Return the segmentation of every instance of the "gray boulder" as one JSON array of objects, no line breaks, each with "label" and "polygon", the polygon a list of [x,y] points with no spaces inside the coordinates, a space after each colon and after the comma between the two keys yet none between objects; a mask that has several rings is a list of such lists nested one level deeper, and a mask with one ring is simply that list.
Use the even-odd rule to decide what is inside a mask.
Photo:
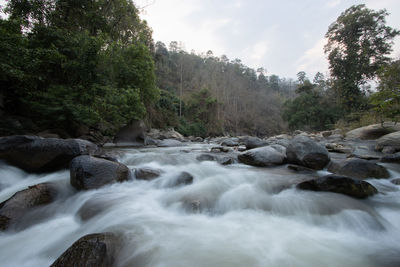
[{"label": "gray boulder", "polygon": [[237,138],[228,138],[224,140],[221,143],[222,146],[238,146],[239,144],[239,139]]},{"label": "gray boulder", "polygon": [[202,154],[200,155],[195,158],[199,161],[216,161],[217,159],[214,155],[208,154]]},{"label": "gray boulder", "polygon": [[173,184],[171,185],[173,186],[188,185],[193,183],[193,180],[194,178],[190,173],[186,172],[181,172],[174,180]]},{"label": "gray boulder", "polygon": [[79,190],[85,190],[96,189],[108,184],[112,183],[125,181],[130,179],[130,170],[124,164],[90,156],[85,155],[74,158],[71,162],[70,167],[70,181],[72,186]]},{"label": "gray boulder", "polygon": [[0,203],[0,230],[5,230],[11,225],[19,220],[26,214],[33,209],[40,206],[51,203],[53,201],[54,201],[57,195],[57,190],[53,184],[46,183],[31,186],[27,189],[20,191],[16,193],[6,201]]},{"label": "gray boulder", "polygon": [[364,181],[355,180],[351,178],[344,176],[331,175],[327,175],[316,179],[303,182],[297,185],[297,188],[304,190],[317,191],[331,192],[335,193],[344,194],[352,197],[357,198],[363,199],[378,193],[377,189],[369,183]]},{"label": "gray boulder", "polygon": [[288,162],[299,165],[314,169],[322,169],[329,163],[330,159],[329,153],[325,147],[317,143],[311,139],[305,136],[297,136],[293,139],[292,139],[286,151]]},{"label": "gray boulder", "polygon": [[249,150],[248,151],[238,155],[238,160],[241,162],[248,165],[263,167],[275,165],[279,165],[284,163],[286,158],[285,155],[270,146],[264,146],[266,147],[262,147]]},{"label": "gray boulder", "polygon": [[396,152],[398,153],[383,156],[380,161],[382,162],[393,163],[399,163],[400,165],[400,152]]},{"label": "gray boulder", "polygon": [[381,137],[377,140],[376,148],[379,152],[380,151],[386,147],[391,147],[395,149],[396,151],[400,151],[400,131],[399,131],[388,134]]},{"label": "gray boulder", "polygon": [[252,149],[260,147],[267,146],[268,144],[268,142],[264,140],[257,137],[250,137],[252,136],[248,137],[241,138],[240,142],[245,145],[247,149]]},{"label": "gray boulder", "polygon": [[359,179],[374,178],[389,178],[390,175],[386,168],[382,166],[367,160],[354,158],[353,159],[349,159],[342,163],[338,166],[335,166],[329,170],[332,170],[338,174],[347,176]]},{"label": "gray boulder", "polygon": [[119,130],[119,131],[116,135],[113,142],[118,144],[119,143],[120,143],[133,146],[142,146],[144,143],[146,130],[147,130],[145,125],[143,121],[133,121],[133,122]]},{"label": "gray boulder", "polygon": [[105,267],[114,266],[117,256],[122,244],[120,238],[114,234],[110,233],[97,233],[84,236],[70,246],[50,267],[63,267],[67,266],[82,267]]},{"label": "gray boulder", "polygon": [[400,125],[396,124],[392,122],[387,122],[382,125],[383,124],[376,124],[358,128],[350,131],[346,133],[346,138],[349,139],[373,140],[381,137],[388,134],[396,131],[400,131]]},{"label": "gray boulder", "polygon": [[98,152],[98,147],[94,144],[88,141],[77,139],[69,139],[43,138],[35,136],[9,136],[0,138],[0,159],[5,161],[10,164],[20,168],[28,172],[32,172],[39,173],[56,171],[67,167],[72,159],[80,155],[91,155]]}]

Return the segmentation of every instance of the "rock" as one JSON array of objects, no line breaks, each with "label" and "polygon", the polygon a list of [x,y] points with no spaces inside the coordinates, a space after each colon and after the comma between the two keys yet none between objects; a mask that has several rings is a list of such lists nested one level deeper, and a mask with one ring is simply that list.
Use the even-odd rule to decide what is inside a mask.
[{"label": "rock", "polygon": [[400,185],[400,178],[395,179],[391,180],[391,184],[392,183],[396,185]]},{"label": "rock", "polygon": [[142,146],[144,143],[146,130],[147,130],[145,125],[143,121],[133,121],[133,122],[119,130],[114,139],[113,143],[118,143],[131,144],[131,146]]},{"label": "rock", "polygon": [[55,199],[57,195],[57,191],[54,185],[50,183],[45,183],[31,186],[27,189],[20,191],[16,193],[6,201],[0,203],[0,230],[5,230],[12,224],[20,220],[23,216],[34,208],[43,205],[51,203]]},{"label": "rock", "polygon": [[159,147],[178,147],[183,145],[182,142],[174,139],[163,139],[165,140],[161,140],[157,145]]},{"label": "rock", "polygon": [[274,145],[269,145],[276,150],[284,155],[286,155],[286,147],[278,144],[272,144]]},{"label": "rock", "polygon": [[219,157],[221,158],[217,158],[217,162],[222,165],[229,165],[235,163],[236,160],[234,158],[230,157]]},{"label": "rock", "polygon": [[98,147],[94,144],[88,141],[77,139],[63,139],[49,138],[45,139],[37,136],[10,136],[0,138],[0,159],[4,160],[10,164],[18,167],[26,171],[39,173],[56,171],[67,167],[72,159],[80,155],[91,155],[98,152]]},{"label": "rock", "polygon": [[346,139],[356,139],[369,140],[373,140],[381,137],[388,134],[396,131],[400,131],[400,125],[397,125],[391,122],[388,122],[383,124],[376,124],[358,128],[353,130],[346,133]]},{"label": "rock", "polygon": [[173,186],[188,185],[193,183],[193,180],[194,178],[190,173],[186,172],[181,172],[176,179],[175,179],[173,184],[171,185]]},{"label": "rock", "polygon": [[245,164],[249,165],[262,167],[283,164],[285,161],[285,155],[277,151],[277,150],[270,146],[264,146],[266,147],[262,147],[249,150],[248,151],[243,153],[238,156],[239,161]]},{"label": "rock", "polygon": [[130,171],[127,166],[120,163],[85,155],[74,158],[71,162],[70,167],[70,181],[72,186],[79,190],[86,190],[95,189],[99,188],[104,185],[116,182],[121,182],[130,179]]},{"label": "rock", "polygon": [[120,238],[111,233],[97,233],[84,236],[70,246],[50,267],[63,267],[67,266],[82,267],[105,267],[114,266],[117,256],[118,251],[120,250],[121,244]]},{"label": "rock", "polygon": [[233,146],[238,146],[239,144],[239,139],[237,138],[228,138],[224,140],[223,140],[221,144],[223,146],[228,146],[232,147]]},{"label": "rock", "polygon": [[332,135],[332,131],[325,131],[321,132],[321,135],[326,138],[327,137],[328,137]]},{"label": "rock", "polygon": [[385,146],[382,150],[382,153],[387,154],[392,154],[396,153],[396,149],[393,147],[389,146]]},{"label": "rock", "polygon": [[389,155],[387,155],[383,156],[380,160],[381,162],[394,163],[399,163],[400,165],[400,152],[397,152],[397,153]]},{"label": "rock", "polygon": [[135,178],[139,180],[145,180],[149,181],[159,177],[161,174],[161,170],[159,170],[148,168],[136,168],[138,169],[134,169]]},{"label": "rock", "polygon": [[246,151],[247,149],[247,147],[242,145],[241,145],[237,147],[237,150],[240,152]]},{"label": "rock", "polygon": [[196,159],[200,161],[215,161],[216,159],[216,157],[212,155],[208,154],[202,154],[196,157]]},{"label": "rock", "polygon": [[299,172],[307,172],[307,173],[311,172],[315,172],[315,170],[302,166],[296,165],[288,165],[287,168],[294,171]]},{"label": "rock", "polygon": [[338,167],[335,173],[359,179],[374,178],[389,178],[390,175],[386,168],[370,161],[361,159],[353,158],[355,159],[349,159],[344,162],[342,166]]},{"label": "rock", "polygon": [[400,151],[400,131],[398,131],[393,133],[385,135],[381,137],[377,140],[376,149],[379,151],[383,150],[384,148],[388,146],[393,148],[397,151]]},{"label": "rock", "polygon": [[77,214],[82,221],[87,221],[93,218],[99,214],[109,209],[114,206],[119,204],[118,200],[120,199],[116,198],[104,198],[100,196],[95,196],[86,201],[81,207],[78,211]]},{"label": "rock", "polygon": [[213,147],[211,148],[211,152],[218,153],[218,152],[222,152],[226,153],[234,151],[231,149],[233,148],[224,147],[221,146],[217,147]]},{"label": "rock", "polygon": [[333,143],[326,143],[325,146],[329,152],[333,152],[340,153],[350,154],[352,152],[352,148],[341,144]]},{"label": "rock", "polygon": [[160,141],[149,137],[146,137],[144,141],[144,145],[148,146],[152,145],[157,146]]},{"label": "rock", "polygon": [[175,139],[181,141],[185,140],[184,139],[184,136],[172,128],[170,129],[165,130],[151,129],[146,135],[154,139],[161,139],[159,140],[168,139]]},{"label": "rock", "polygon": [[240,140],[241,143],[245,145],[247,149],[251,149],[260,147],[267,146],[268,144],[266,141],[261,139],[257,137],[245,137]]},{"label": "rock", "polygon": [[291,163],[304,166],[309,168],[316,169],[322,169],[329,163],[330,159],[328,152],[326,148],[305,136],[297,136],[291,140],[286,152],[288,161]]},{"label": "rock", "polygon": [[331,175],[327,175],[316,179],[303,182],[297,185],[297,188],[304,190],[317,191],[331,192],[336,193],[347,195],[356,198],[366,198],[375,194],[378,193],[377,189],[369,183],[364,181],[355,180],[351,178],[344,176]]}]

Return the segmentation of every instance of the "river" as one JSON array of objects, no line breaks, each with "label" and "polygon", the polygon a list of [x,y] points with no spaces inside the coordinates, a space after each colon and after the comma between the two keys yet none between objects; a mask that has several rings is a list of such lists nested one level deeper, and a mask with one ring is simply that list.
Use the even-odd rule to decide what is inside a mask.
[{"label": "river", "polygon": [[[300,191],[293,186],[297,183],[328,172],[323,171],[313,174],[299,174],[289,170],[285,166],[270,168],[259,168],[238,164],[224,166],[212,161],[197,161],[196,156],[209,149],[212,145],[195,144],[184,147],[164,148],[119,149],[120,161],[131,168],[148,167],[162,170],[162,176],[152,181],[135,180],[103,187],[97,190],[77,192],[69,185],[69,170],[40,175],[29,174],[3,163],[0,167],[0,203],[27,186],[45,182],[54,182],[60,187],[61,193],[54,203],[37,209],[27,218],[13,229],[0,233],[0,266],[21,267],[33,267],[48,266],[76,240],[89,233],[114,232],[122,234],[125,244],[118,259],[118,266],[185,267],[205,267],[244,266],[248,267],[301,266],[307,267],[350,266],[400,266],[400,187],[385,179],[368,179],[381,193],[366,200],[359,200],[342,195],[331,193]],[[193,184],[171,188],[172,180],[184,170],[194,176]],[[391,169],[392,178],[400,178],[400,173]]]}]

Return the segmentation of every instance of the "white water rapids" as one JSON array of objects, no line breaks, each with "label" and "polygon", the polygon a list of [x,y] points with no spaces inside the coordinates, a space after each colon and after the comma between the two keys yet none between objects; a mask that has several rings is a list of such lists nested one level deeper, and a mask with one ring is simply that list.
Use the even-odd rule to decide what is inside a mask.
[{"label": "white water rapids", "polygon": [[[368,179],[381,193],[364,201],[337,194],[300,191],[293,186],[300,181],[312,178],[309,174],[300,174],[287,170],[285,166],[273,168],[257,168],[239,164],[223,166],[215,162],[198,162],[195,156],[211,147],[203,144],[177,148],[123,149],[120,160],[131,168],[148,167],[163,170],[162,176],[152,181],[141,181],[137,180],[106,186],[97,190],[77,192],[69,185],[69,171],[64,171],[43,175],[33,175],[4,164],[0,165],[0,202],[31,185],[50,181],[58,184],[63,191],[56,202],[38,209],[16,228],[0,233],[0,266],[21,267],[33,267],[48,266],[74,242],[86,234],[104,232],[122,233],[125,242],[118,259],[118,266],[193,267],[209,267],[240,266],[252,267],[297,266],[311,267],[348,266],[400,266],[400,187],[385,179]],[[171,180],[183,171],[188,172],[194,176],[193,184],[170,188]],[[81,218],[82,211],[86,206],[101,207],[91,218],[85,220]],[[391,170],[392,178],[400,178],[400,173]]]}]

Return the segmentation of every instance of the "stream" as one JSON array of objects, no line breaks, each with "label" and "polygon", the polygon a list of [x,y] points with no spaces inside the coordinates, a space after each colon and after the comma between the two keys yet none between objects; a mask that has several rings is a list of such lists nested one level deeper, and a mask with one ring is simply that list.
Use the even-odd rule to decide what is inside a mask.
[{"label": "stream", "polygon": [[[0,203],[17,192],[37,183],[52,182],[59,186],[61,193],[54,203],[37,209],[12,229],[0,233],[0,267],[32,267],[49,266],[74,242],[86,234],[105,232],[121,233],[125,242],[119,254],[117,266],[158,267],[217,267],[232,266],[261,267],[302,266],[306,267],[353,266],[371,267],[400,266],[400,187],[393,184],[387,179],[368,179],[381,193],[364,200],[360,200],[333,193],[302,191],[295,188],[295,184],[314,177],[326,175],[327,171],[312,173],[296,173],[285,166],[266,168],[258,168],[241,164],[221,165],[213,161],[198,161],[196,157],[213,147],[208,144],[192,144],[184,147],[164,148],[120,149],[115,151],[119,156],[119,160],[130,168],[145,167],[162,170],[161,176],[151,181],[136,180],[105,186],[96,190],[76,192],[69,183],[69,171],[65,170],[49,174],[29,174],[1,162],[0,169]],[[194,175],[193,184],[171,187],[172,180],[184,171]],[[400,178],[400,172],[388,165],[392,178]]]}]

